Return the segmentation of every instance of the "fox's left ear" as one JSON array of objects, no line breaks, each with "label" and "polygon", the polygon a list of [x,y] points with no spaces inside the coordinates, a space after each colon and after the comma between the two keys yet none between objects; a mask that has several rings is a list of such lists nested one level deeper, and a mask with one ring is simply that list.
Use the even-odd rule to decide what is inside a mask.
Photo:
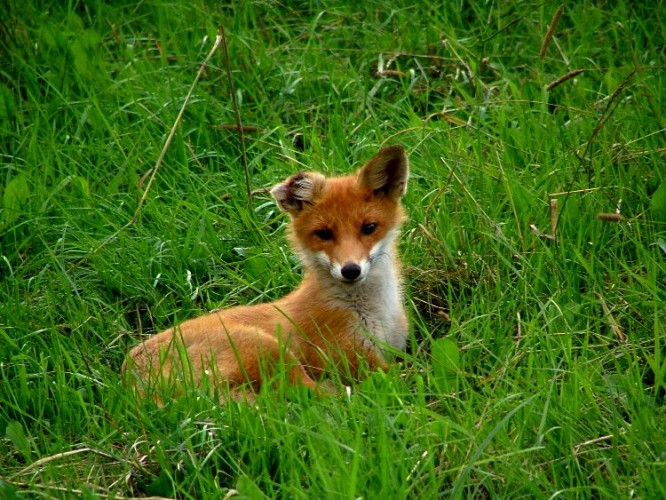
[{"label": "fox's left ear", "polygon": [[270,192],[274,197],[280,209],[294,216],[303,210],[305,206],[313,204],[315,200],[319,197],[324,187],[325,181],[325,177],[321,174],[314,172],[301,173],[292,176],[285,181],[272,188]]},{"label": "fox's left ear", "polygon": [[358,177],[358,181],[361,186],[371,190],[374,194],[386,196],[397,201],[405,194],[409,172],[408,160],[404,148],[400,145],[394,145],[382,149],[359,170]]}]

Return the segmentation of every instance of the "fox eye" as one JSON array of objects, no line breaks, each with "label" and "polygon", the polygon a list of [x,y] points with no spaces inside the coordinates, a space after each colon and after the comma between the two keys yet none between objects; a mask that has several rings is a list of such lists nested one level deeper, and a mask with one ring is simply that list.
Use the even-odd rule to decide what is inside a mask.
[{"label": "fox eye", "polygon": [[330,229],[327,228],[323,229],[315,230],[314,233],[320,240],[325,241],[329,241],[333,239],[334,235],[333,231]]},{"label": "fox eye", "polygon": [[361,232],[365,235],[369,235],[375,232],[375,231],[377,227],[377,223],[371,222],[372,223],[367,223],[363,224],[361,228]]}]

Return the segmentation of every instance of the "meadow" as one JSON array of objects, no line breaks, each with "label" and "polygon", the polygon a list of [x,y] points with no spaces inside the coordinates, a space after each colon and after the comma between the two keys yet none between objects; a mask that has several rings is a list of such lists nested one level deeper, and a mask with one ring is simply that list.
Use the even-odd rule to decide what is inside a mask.
[{"label": "meadow", "polygon": [[[0,498],[8,498],[662,498],[666,497],[666,31],[664,2],[511,0],[507,2],[301,1],[104,1],[6,0],[0,24]],[[407,351],[388,373],[372,373],[347,388],[334,378],[339,394],[319,398],[301,389],[260,392],[253,404],[222,403],[207,392],[193,389],[161,406],[133,394],[119,373],[127,352],[150,334],[215,308],[277,299],[299,284],[300,268],[285,239],[286,217],[277,210],[267,189],[298,170],[349,173],[386,144],[404,144],[411,161],[411,178],[405,201],[408,218],[401,239],[411,331]]]}]

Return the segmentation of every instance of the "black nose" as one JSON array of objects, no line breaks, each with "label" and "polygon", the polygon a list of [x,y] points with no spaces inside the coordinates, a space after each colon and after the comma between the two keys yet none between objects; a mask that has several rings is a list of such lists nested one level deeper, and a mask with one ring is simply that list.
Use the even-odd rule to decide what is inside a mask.
[{"label": "black nose", "polygon": [[341,268],[341,273],[344,278],[349,281],[354,281],[360,276],[361,272],[361,268],[358,264],[352,263],[347,263]]}]

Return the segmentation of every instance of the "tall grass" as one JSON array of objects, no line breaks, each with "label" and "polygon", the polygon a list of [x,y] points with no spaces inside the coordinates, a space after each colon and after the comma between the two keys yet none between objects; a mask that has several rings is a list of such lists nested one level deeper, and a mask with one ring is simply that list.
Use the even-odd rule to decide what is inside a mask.
[{"label": "tall grass", "polygon": [[[664,167],[664,29],[662,4],[577,2],[565,4],[549,44],[543,43],[559,4],[546,2],[310,2],[72,2],[10,0],[0,25],[0,168],[0,495],[9,498],[130,497],[161,496],[185,498],[266,497],[664,497],[666,466],[666,171]],[[255,404],[222,404],[192,390],[161,408],[131,394],[118,373],[128,350],[152,333],[214,308],[274,299],[297,285],[300,273],[284,237],[284,222],[264,190],[298,169],[315,169],[331,174],[351,171],[386,143],[404,143],[410,154],[412,175],[406,200],[409,217],[402,239],[412,333],[408,354],[387,374],[375,373],[346,391],[338,380],[339,396],[317,399],[303,390],[259,393]],[[252,199],[248,201],[241,145],[223,55],[219,50],[204,71],[135,222],[131,224],[155,162],[220,24],[225,26],[235,95],[243,123]],[[585,70],[557,84],[557,79],[577,69]]]}]

